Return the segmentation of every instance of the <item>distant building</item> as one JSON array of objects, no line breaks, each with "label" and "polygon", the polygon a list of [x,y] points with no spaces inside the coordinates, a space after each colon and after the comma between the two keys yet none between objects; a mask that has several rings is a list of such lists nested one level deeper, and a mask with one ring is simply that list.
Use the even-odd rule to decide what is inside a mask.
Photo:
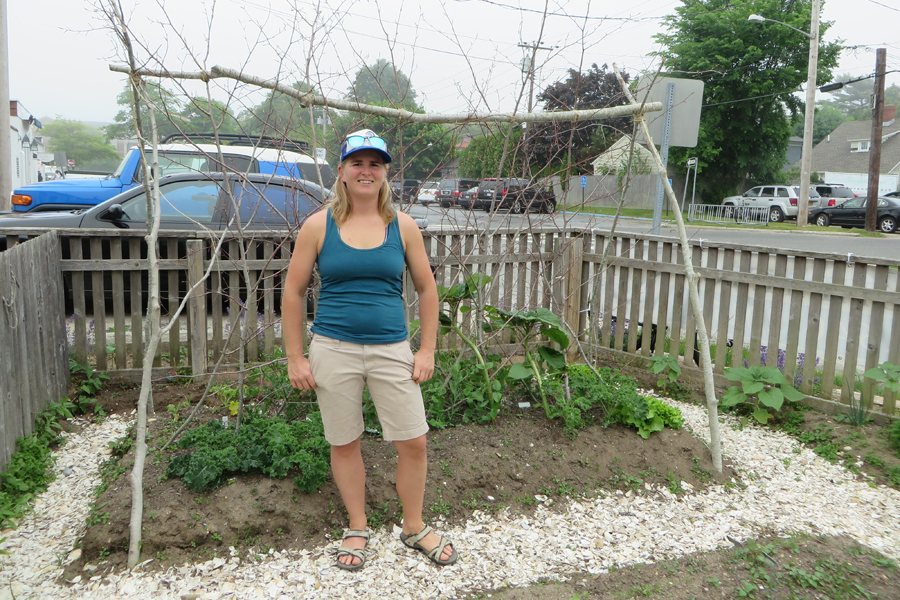
[{"label": "distant building", "polygon": [[[841,124],[821,142],[814,147],[811,159],[811,170],[819,174],[826,183],[841,184],[848,186],[859,195],[867,194],[871,140],[872,120],[865,121],[848,121]],[[881,143],[881,157],[879,183],[879,194],[900,190],[900,122],[896,118],[896,106],[885,106],[883,116],[884,120]]]},{"label": "distant building", "polygon": [[10,115],[10,131],[11,161],[10,168],[12,184],[12,189],[28,184],[37,182],[43,178],[42,166],[37,154],[44,152],[44,146],[43,139],[40,133],[42,126],[40,121],[28,112],[22,103],[16,100],[11,100],[9,105]]}]

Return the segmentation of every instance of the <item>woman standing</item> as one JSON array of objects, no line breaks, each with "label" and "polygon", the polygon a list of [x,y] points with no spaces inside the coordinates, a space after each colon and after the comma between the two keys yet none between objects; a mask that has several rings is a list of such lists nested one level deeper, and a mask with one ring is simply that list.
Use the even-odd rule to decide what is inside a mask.
[{"label": "woman standing", "polygon": [[[419,384],[433,376],[439,298],[421,233],[411,217],[392,208],[387,173],[391,159],[384,140],[368,129],[349,134],[341,144],[338,182],[328,208],[309,217],[298,234],[286,280],[282,306],[284,338],[291,384],[297,389],[315,389],[327,439],[331,446],[331,468],[350,520],[337,556],[337,566],[352,571],[364,567],[369,534],[365,509],[365,467],[362,461],[360,439],[363,432],[362,391],[368,385],[386,440],[393,443],[398,453],[396,484],[403,511],[401,542],[426,554],[437,565],[453,564],[459,556],[450,541],[435,534],[423,523],[422,516],[427,467],[426,442],[427,423]],[[421,347],[413,356],[409,345],[402,296],[403,264],[408,268],[420,301]],[[308,360],[302,346],[303,301],[315,264],[319,269],[321,285]]]}]

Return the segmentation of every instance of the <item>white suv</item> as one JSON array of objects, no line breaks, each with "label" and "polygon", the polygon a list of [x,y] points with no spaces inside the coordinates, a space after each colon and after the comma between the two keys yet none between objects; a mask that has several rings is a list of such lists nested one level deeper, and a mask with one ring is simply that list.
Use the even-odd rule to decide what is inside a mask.
[{"label": "white suv", "polygon": [[[745,207],[769,207],[769,221],[780,222],[787,218],[796,219],[799,211],[798,203],[799,195],[799,186],[771,185],[753,187],[739,196],[726,197],[723,201],[723,206]],[[809,198],[809,209],[818,206],[820,196],[814,188],[810,187]]]}]

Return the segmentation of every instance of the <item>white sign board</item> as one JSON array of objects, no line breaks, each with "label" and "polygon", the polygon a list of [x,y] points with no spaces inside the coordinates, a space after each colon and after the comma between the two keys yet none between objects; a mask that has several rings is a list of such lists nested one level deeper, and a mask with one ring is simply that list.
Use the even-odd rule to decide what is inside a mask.
[{"label": "white sign board", "polygon": [[316,157],[319,162],[325,161],[326,159],[326,149],[324,148],[318,147],[315,149],[316,153]]},{"label": "white sign board", "polygon": [[704,81],[664,77],[660,78],[644,77],[639,82],[635,95],[637,102],[662,102],[664,107],[663,111],[645,113],[651,137],[655,145],[661,145],[666,119],[667,84],[671,83],[675,85],[669,137],[669,147],[696,147],[697,143],[704,87]]}]

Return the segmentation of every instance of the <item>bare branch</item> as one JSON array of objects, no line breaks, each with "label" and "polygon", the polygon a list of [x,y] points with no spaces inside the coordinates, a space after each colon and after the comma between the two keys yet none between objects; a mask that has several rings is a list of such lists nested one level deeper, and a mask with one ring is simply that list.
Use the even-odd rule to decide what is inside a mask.
[{"label": "bare branch", "polygon": [[348,100],[330,99],[317,94],[297,90],[276,80],[262,78],[224,67],[214,66],[208,71],[189,72],[142,68],[131,69],[127,64],[109,64],[110,71],[140,76],[173,79],[191,79],[206,82],[219,78],[230,79],[262,88],[274,90],[300,100],[302,106],[328,106],[335,109],[353,111],[382,117],[399,119],[413,123],[433,123],[504,122],[509,123],[532,122],[572,122],[614,118],[648,112],[661,111],[663,107],[661,102],[652,102],[641,105],[627,105],[598,109],[525,113],[498,113],[480,114],[476,112],[466,113],[416,113],[403,109],[396,109],[354,102]]}]

